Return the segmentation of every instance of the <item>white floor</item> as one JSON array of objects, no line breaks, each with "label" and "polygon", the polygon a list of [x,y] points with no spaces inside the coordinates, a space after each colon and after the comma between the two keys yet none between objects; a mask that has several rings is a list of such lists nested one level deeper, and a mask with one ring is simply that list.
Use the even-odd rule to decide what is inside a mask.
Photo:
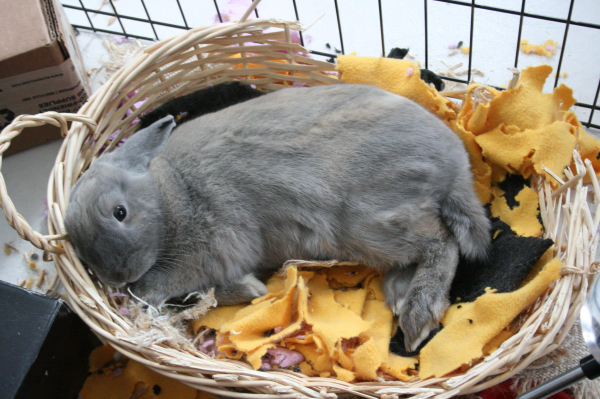
[{"label": "white floor", "polygon": [[[46,224],[44,215],[47,178],[61,142],[52,142],[3,159],[1,172],[5,179],[9,195],[19,211],[38,232],[46,233]],[[476,9],[473,51],[473,66],[484,72],[484,77],[476,77],[477,81],[500,86],[508,81],[512,75],[505,68],[513,66],[518,26],[518,16],[501,14]],[[562,70],[568,76],[558,81],[573,88],[576,99],[591,104],[600,78],[600,30],[572,26],[569,32]],[[429,24],[429,67],[438,72],[446,69],[442,61],[452,65],[462,62],[465,68],[469,57],[464,54],[449,55],[448,45],[462,41],[468,42],[470,21],[470,8],[428,0]],[[379,25],[378,2],[374,0],[339,0],[345,52],[357,51],[357,55],[380,56],[382,52]],[[415,59],[424,64],[423,15],[423,2],[382,0],[386,54],[393,47],[410,47]],[[341,49],[333,1],[311,0],[297,0],[300,19],[306,24],[317,21],[305,34],[308,49],[329,52],[326,43]],[[103,40],[112,40],[112,36],[80,30],[78,41],[88,70],[98,70],[93,76],[92,87],[96,91],[107,78],[101,64],[109,59]],[[34,249],[39,256],[38,270],[30,269],[22,255],[14,251],[9,255],[0,253],[0,279],[15,284],[38,275],[40,268],[44,268],[51,279],[55,272],[53,265],[41,261],[41,251]],[[538,45],[552,38],[563,46],[564,24],[525,18],[522,37]],[[216,14],[213,2],[206,0],[180,0],[182,7],[188,16],[187,23],[192,26],[201,26],[213,23]],[[174,0],[145,0],[153,19],[182,25],[181,15]],[[569,0],[528,0],[526,12],[542,14],[558,18],[566,18]],[[264,0],[259,6],[259,16],[295,19],[291,0]],[[600,24],[600,8],[595,0],[576,0],[572,18],[579,21]],[[23,252],[31,251],[33,246],[19,238],[16,232],[5,223],[0,222],[0,243],[10,243]],[[549,58],[538,55],[519,54],[519,68],[546,63],[556,66],[558,62],[558,53]],[[221,11],[234,15],[251,0],[217,0]],[[122,13],[144,17],[139,1],[121,0],[116,3]],[[146,36],[154,36],[149,24],[125,22],[128,32]],[[520,12],[521,0],[500,1],[486,0],[478,3],[509,8]],[[108,26],[109,17],[97,14],[91,16],[94,25],[103,29],[120,29],[116,22]],[[90,25],[83,12],[66,9],[70,21],[75,24]],[[156,26],[157,32],[161,39],[177,33],[177,29]],[[582,120],[587,121],[589,110],[581,108],[575,110]],[[101,0],[84,0],[86,7],[96,9]],[[78,0],[63,0],[64,4],[80,5]],[[600,124],[600,111],[594,114],[594,123]],[[553,86],[549,82],[544,89],[547,93]],[[119,45],[124,46],[135,44],[130,41]],[[110,6],[106,5],[102,9],[110,12]],[[592,131],[598,138],[600,132]]]},{"label": "white floor", "polygon": [[[34,230],[47,235],[46,217],[44,213],[46,208],[44,203],[49,174],[53,165],[61,143],[60,140],[51,143],[35,147],[19,153],[11,155],[3,159],[1,172],[6,182],[7,191],[18,211],[28,222]],[[17,284],[32,277],[36,280],[41,269],[46,269],[45,273],[50,281],[56,272],[52,262],[42,262],[42,252],[26,241],[20,238],[15,230],[10,227],[4,220],[0,224],[0,245],[4,251],[4,244],[10,244],[17,248],[21,253],[12,249],[10,254],[0,253],[0,279],[13,284]],[[37,270],[31,269],[22,254],[24,252],[29,253],[33,250],[38,255]],[[46,284],[39,288],[34,285],[32,289],[41,292],[46,292]]]}]

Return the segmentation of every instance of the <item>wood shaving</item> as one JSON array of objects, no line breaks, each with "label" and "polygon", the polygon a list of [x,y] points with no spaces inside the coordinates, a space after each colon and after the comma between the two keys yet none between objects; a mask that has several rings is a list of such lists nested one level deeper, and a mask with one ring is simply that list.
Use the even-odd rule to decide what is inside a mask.
[{"label": "wood shaving", "polygon": [[[440,60],[448,69],[444,71],[437,71],[437,74],[441,76],[446,76],[454,78],[460,78],[454,71],[458,68],[460,68],[464,63],[459,63],[452,66],[445,62],[446,61]],[[466,84],[452,81],[448,80],[444,80],[445,86],[445,91],[466,90],[467,86]],[[458,51],[457,49],[453,51]]]},{"label": "wood shaving", "polygon": [[[118,9],[116,4],[116,0],[101,0],[99,5],[96,10],[101,10],[106,4],[110,4],[113,10],[117,15],[118,13]],[[109,26],[113,24],[116,18],[115,16],[111,16],[108,21],[107,26]]]},{"label": "wood shaving", "polygon": [[194,350],[193,338],[187,331],[187,321],[198,318],[206,314],[209,310],[217,305],[217,301],[214,297],[214,289],[211,289],[208,293],[204,294],[198,293],[192,293],[187,297],[196,296],[198,302],[189,308],[179,312],[172,309],[172,307],[164,306],[159,309],[156,309],[150,306],[144,307],[144,303],[131,299],[126,305],[130,315],[129,317],[133,323],[133,330],[130,335],[119,337],[122,339],[139,345],[148,346],[156,344],[168,345],[174,348],[184,350]]},{"label": "wood shaving", "polygon": [[521,71],[516,68],[506,68],[513,73],[513,77],[509,83],[508,85],[508,89],[512,89],[515,88],[518,83],[520,79]]},{"label": "wood shaving", "polygon": [[8,256],[10,253],[12,249],[18,253],[22,252],[16,247],[10,243],[5,243],[5,252]]},{"label": "wood shaving", "polygon": [[207,313],[211,308],[216,307],[217,303],[216,299],[214,297],[214,289],[211,289],[208,294],[195,294],[200,300],[196,305],[177,314],[172,317],[171,320],[172,323],[196,319],[203,315]]},{"label": "wood shaving", "polygon": [[103,39],[103,42],[107,50],[108,60],[103,59],[105,55],[99,58],[99,62],[106,72],[106,79],[110,78],[115,73],[142,51],[145,46],[138,40],[136,39],[130,42],[119,44],[114,40]]},{"label": "wood shaving", "polygon": [[45,269],[41,269],[38,275],[37,281],[36,282],[36,286],[37,288],[41,288],[41,286],[44,280],[45,274]]},{"label": "wood shaving", "polygon": [[471,93],[474,103],[480,102],[484,104],[488,103],[495,97],[494,93],[490,91],[486,85],[483,84],[473,89]]},{"label": "wood shaving", "polygon": [[[479,70],[475,68],[471,69],[472,75],[485,76],[485,73],[480,70]],[[468,74],[468,70],[461,70],[463,71],[458,71],[457,70],[456,75],[460,76]]]},{"label": "wood shaving", "polygon": [[86,73],[88,77],[93,77],[98,72],[99,68],[92,68],[88,70],[86,70]]}]

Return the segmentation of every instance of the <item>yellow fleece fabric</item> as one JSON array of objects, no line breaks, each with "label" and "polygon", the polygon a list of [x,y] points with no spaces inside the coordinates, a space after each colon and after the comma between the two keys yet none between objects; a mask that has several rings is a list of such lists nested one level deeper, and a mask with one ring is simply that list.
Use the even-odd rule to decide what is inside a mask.
[{"label": "yellow fleece fabric", "polygon": [[[250,305],[238,311],[230,322],[223,324],[219,331],[223,333],[228,333],[229,341],[235,345],[238,351],[248,352],[253,351],[266,344],[276,342],[285,336],[300,330],[302,320],[292,321],[294,310],[299,314],[304,313],[305,309],[296,309],[292,305],[293,298],[298,282],[297,269],[288,267],[286,283],[282,290],[270,298],[264,297],[259,298]],[[277,327],[284,327],[281,332],[266,337],[265,333]]]},{"label": "yellow fleece fabric", "polygon": [[508,206],[503,190],[496,186],[493,188],[494,198],[491,205],[491,213],[493,217],[497,217],[501,220],[508,224],[515,233],[520,236],[525,236],[538,237],[542,235],[542,226],[538,219],[539,211],[539,198],[536,192],[529,187],[525,187],[515,196],[515,200],[520,204],[512,209]]},{"label": "yellow fleece fabric", "polygon": [[448,123],[455,118],[456,114],[454,103],[440,94],[420,79],[420,69],[413,61],[384,58],[347,56],[340,56],[336,59],[338,63],[336,70],[340,72],[342,80],[347,83],[354,83],[374,85],[391,92],[408,98],[427,109]]},{"label": "yellow fleece fabric", "polygon": [[97,371],[103,367],[112,360],[114,355],[117,351],[111,346],[107,344],[96,348],[90,353],[89,360],[89,371],[93,373]]},{"label": "yellow fleece fabric", "polygon": [[[284,275],[276,275],[266,284],[273,291],[246,307],[219,307],[192,323],[195,330],[211,325],[217,328],[217,343],[219,350],[231,358],[245,358],[256,369],[261,367],[263,357],[269,348],[283,347],[300,352],[305,360],[299,364],[300,370],[310,376],[335,377],[343,381],[388,379],[411,380],[418,359],[405,358],[389,353],[389,345],[394,329],[394,315],[385,304],[381,284],[381,277],[375,270],[365,275],[360,267],[305,272],[289,266]],[[489,291],[474,302],[452,305],[442,321],[444,328],[420,351],[420,379],[443,376],[491,353],[513,334],[508,328],[511,321],[523,310],[532,305],[558,275],[561,263],[557,258],[546,264],[540,273],[516,292],[499,294]],[[332,289],[329,282],[340,283],[332,276],[356,277],[363,288],[355,287]],[[289,326],[280,325],[282,332],[265,335],[276,324],[288,319],[289,314]],[[283,302],[291,308],[288,312],[280,310]],[[359,315],[356,311],[358,304],[363,304]],[[278,311],[267,312],[270,307]],[[248,327],[246,331],[234,329]],[[264,327],[258,327],[261,319]],[[255,316],[257,321],[249,322]],[[228,322],[224,317],[232,317]]]},{"label": "yellow fleece fabric", "polygon": [[[509,293],[496,293],[488,292],[478,298],[469,306],[463,306],[463,311],[452,310],[453,317],[445,322],[443,329],[420,351],[420,364],[419,377],[423,379],[443,376],[457,369],[463,365],[471,365],[473,361],[483,357],[483,348],[506,328],[516,316],[534,303],[537,299],[559,275],[559,271],[562,265],[559,259],[555,258],[545,265],[544,269],[529,283],[516,291]],[[456,309],[460,304],[452,305]]]},{"label": "yellow fleece fabric", "polygon": [[541,166],[546,167],[564,179],[564,169],[572,163],[573,149],[578,148],[583,158],[591,160],[597,174],[600,169],[600,142],[589,135],[569,108],[575,103],[571,89],[562,85],[549,94],[542,93],[545,81],[552,71],[551,67],[544,65],[537,67],[530,67],[521,72],[521,80],[515,88],[500,92],[486,87],[493,97],[490,102],[474,101],[474,91],[481,89],[480,84],[474,84],[469,87],[467,96],[455,120],[450,125],[463,142],[469,155],[473,174],[475,191],[483,204],[490,203],[493,216],[498,217],[510,226],[519,235],[540,236],[543,228],[537,218],[539,212],[537,193],[525,188],[518,196],[519,206],[510,210],[502,196],[504,192],[495,185],[505,179],[507,173],[518,174],[528,178],[534,174],[543,175],[555,188],[558,184]]},{"label": "yellow fleece fabric", "polygon": [[101,369],[102,373],[97,372],[90,375],[86,380],[79,394],[82,399],[128,399],[137,394],[135,397],[145,399],[157,398],[172,399],[192,399],[213,397],[212,395],[208,396],[200,396],[200,392],[186,385],[181,382],[155,372],[139,363],[133,360],[129,360],[121,373],[117,374],[113,371],[117,368],[113,365]]},{"label": "yellow fleece fabric", "polygon": [[454,131],[462,141],[468,153],[474,182],[474,188],[477,195],[482,204],[486,204],[491,202],[493,197],[491,188],[492,184],[492,166],[483,159],[482,150],[478,144],[473,134],[465,128],[461,122],[460,116],[456,121],[452,121],[451,126]]},{"label": "yellow fleece fabric", "polygon": [[[204,327],[215,329],[218,350],[230,358],[245,358],[256,370],[261,367],[263,357],[270,348],[282,347],[300,352],[306,358],[298,365],[303,372],[311,376],[334,376],[344,381],[384,379],[398,379],[407,381],[413,378],[408,370],[415,370],[416,360],[389,354],[389,347],[394,327],[395,317],[386,305],[381,285],[381,277],[378,272],[363,266],[345,266],[315,271],[298,271],[296,267],[289,267],[284,274],[276,274],[266,283],[269,293],[246,306],[226,306],[216,308],[190,324],[196,333]],[[275,334],[274,329],[282,330]]]},{"label": "yellow fleece fabric", "polygon": [[[546,79],[552,71],[551,67],[545,65],[537,67],[529,67],[521,73],[522,81],[514,88],[495,94],[494,98],[486,104],[479,102],[474,105],[472,100],[466,101],[457,120],[457,125],[470,132],[481,149],[483,156],[488,163],[497,165],[508,172],[522,174],[526,179],[533,173],[548,175],[542,170],[542,164],[560,176],[571,161],[572,151],[577,143],[579,125],[574,122],[574,116],[566,111],[574,104],[575,100],[572,96],[572,90],[562,84],[551,94],[543,94],[542,89]],[[477,89],[479,85],[470,85],[468,98],[473,97],[469,94]]]}]

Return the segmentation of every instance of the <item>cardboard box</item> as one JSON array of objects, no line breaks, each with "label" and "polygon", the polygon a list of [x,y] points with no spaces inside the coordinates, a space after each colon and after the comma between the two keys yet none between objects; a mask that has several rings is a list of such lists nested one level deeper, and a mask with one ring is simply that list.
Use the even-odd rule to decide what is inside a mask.
[{"label": "cardboard box", "polygon": [[[76,112],[87,99],[91,92],[73,29],[69,23],[62,7],[58,0],[0,0],[0,36],[2,43],[0,50],[0,129],[4,128],[17,116],[23,114],[35,114],[47,111],[68,112]],[[33,129],[27,129],[13,140],[10,147],[4,154],[12,153],[60,137],[60,131],[57,127],[46,126]]]},{"label": "cardboard box", "polygon": [[86,324],[63,301],[40,294],[0,281],[0,319],[3,323],[0,332],[0,397],[4,399],[76,399],[88,375],[88,361],[91,350],[101,344]]}]

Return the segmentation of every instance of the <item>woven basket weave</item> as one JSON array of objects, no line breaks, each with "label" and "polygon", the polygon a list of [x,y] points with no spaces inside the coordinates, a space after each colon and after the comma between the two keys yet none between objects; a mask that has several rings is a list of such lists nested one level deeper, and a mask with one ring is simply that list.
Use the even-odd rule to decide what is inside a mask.
[{"label": "woven basket weave", "polygon": [[[93,330],[126,356],[193,387],[227,397],[332,398],[339,394],[353,394],[369,398],[380,397],[447,398],[483,390],[515,375],[533,361],[555,349],[562,341],[579,314],[579,310],[590,288],[595,269],[593,262],[598,236],[594,227],[598,225],[600,213],[592,214],[587,203],[588,186],[583,185],[583,177],[589,173],[595,198],[600,200],[600,188],[589,163],[583,163],[575,151],[575,176],[567,169],[567,180],[559,182],[559,188],[553,192],[549,183],[540,178],[533,178],[533,188],[539,192],[541,215],[545,229],[544,237],[555,240],[554,254],[564,261],[561,277],[535,304],[515,321],[518,332],[492,354],[461,375],[406,383],[394,382],[347,383],[331,378],[310,377],[287,370],[260,372],[241,361],[213,359],[198,351],[177,349],[166,344],[154,344],[147,347],[133,344],[127,339],[133,332],[131,321],[120,314],[114,302],[100,284],[91,277],[76,256],[65,232],[63,221],[72,185],[104,147],[109,151],[123,138],[133,133],[136,128],[131,122],[142,113],[175,97],[226,81],[243,80],[265,91],[273,91],[300,82],[307,86],[342,83],[334,76],[334,65],[298,55],[307,51],[291,41],[291,30],[299,29],[298,23],[274,19],[256,19],[250,21],[225,23],[191,30],[148,47],[103,85],[76,114],[46,113],[34,116],[18,116],[0,135],[0,161],[10,142],[23,128],[48,124],[59,126],[65,138],[50,176],[48,187],[48,237],[35,232],[17,212],[7,193],[3,178],[0,174],[0,200],[8,221],[22,237],[44,251],[46,258],[51,258],[66,289],[69,304]],[[143,99],[147,99],[137,110],[133,104]],[[118,136],[110,140],[109,136],[118,129]],[[125,118],[128,109],[134,112]]]}]

